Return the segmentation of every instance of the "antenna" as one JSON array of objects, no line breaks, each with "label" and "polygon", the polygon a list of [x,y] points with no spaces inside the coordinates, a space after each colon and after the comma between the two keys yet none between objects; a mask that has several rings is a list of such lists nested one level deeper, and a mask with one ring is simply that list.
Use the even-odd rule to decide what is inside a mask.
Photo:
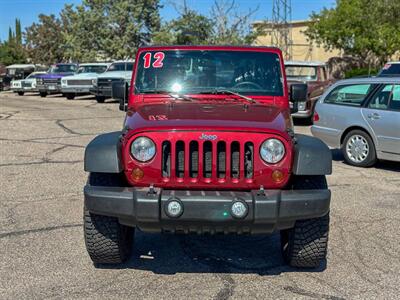
[{"label": "antenna", "polygon": [[283,54],[285,60],[291,60],[293,55],[292,50],[292,17],[291,0],[273,0],[272,17],[272,42],[274,46],[278,47],[282,50]]}]

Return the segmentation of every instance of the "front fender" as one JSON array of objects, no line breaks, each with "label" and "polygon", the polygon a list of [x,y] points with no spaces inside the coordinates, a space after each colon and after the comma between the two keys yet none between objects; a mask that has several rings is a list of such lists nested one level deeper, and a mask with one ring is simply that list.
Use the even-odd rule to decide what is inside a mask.
[{"label": "front fender", "polygon": [[113,132],[99,135],[92,140],[87,146],[85,150],[84,161],[84,170],[87,172],[112,173],[119,173],[123,171],[123,166],[121,160],[121,131],[116,131],[118,132]]},{"label": "front fender", "polygon": [[293,174],[298,175],[328,175],[332,173],[332,155],[330,150],[327,145],[317,138],[305,135],[297,134],[295,137],[296,139],[294,160],[293,169]]}]

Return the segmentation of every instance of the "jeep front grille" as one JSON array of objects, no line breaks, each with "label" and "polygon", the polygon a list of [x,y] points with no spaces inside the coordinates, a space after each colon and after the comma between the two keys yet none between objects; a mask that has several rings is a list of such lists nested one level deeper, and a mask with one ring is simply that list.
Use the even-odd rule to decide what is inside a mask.
[{"label": "jeep front grille", "polygon": [[242,179],[241,176],[247,179],[253,178],[254,156],[254,146],[252,142],[247,142],[240,144],[237,140],[229,143],[222,141],[215,142],[209,141],[193,141],[185,142],[180,140],[178,141],[163,141],[161,148],[162,155],[161,162],[161,177],[166,178],[175,177],[179,179],[187,177],[195,179],[201,177],[207,179],[229,179],[237,180]]},{"label": "jeep front grille", "polygon": [[70,79],[72,80],[67,80],[67,84],[70,85],[74,86],[85,85],[92,85],[92,80],[86,79]]}]

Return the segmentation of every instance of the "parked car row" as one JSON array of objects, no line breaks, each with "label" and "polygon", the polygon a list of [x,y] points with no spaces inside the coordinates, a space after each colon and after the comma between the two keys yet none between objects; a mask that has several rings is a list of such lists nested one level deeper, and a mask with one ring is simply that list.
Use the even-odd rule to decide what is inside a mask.
[{"label": "parked car row", "polygon": [[23,96],[25,92],[39,92],[41,98],[51,94],[62,94],[68,99],[72,100],[77,96],[91,94],[95,95],[98,102],[103,103],[106,99],[111,98],[111,87],[112,83],[118,81],[125,82],[130,86],[130,80],[133,68],[134,61],[118,61],[111,63],[87,63],[83,64],[63,63],[55,64],[50,67],[47,72],[34,72],[25,78],[11,81],[11,90]]}]

